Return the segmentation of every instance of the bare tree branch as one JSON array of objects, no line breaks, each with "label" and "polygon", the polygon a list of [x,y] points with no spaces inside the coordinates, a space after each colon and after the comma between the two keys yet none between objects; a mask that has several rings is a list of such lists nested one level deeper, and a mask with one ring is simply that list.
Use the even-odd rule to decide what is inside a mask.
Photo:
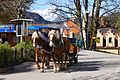
[{"label": "bare tree branch", "polygon": [[102,16],[114,10],[119,7],[119,5],[109,10],[103,7],[100,7],[106,11],[107,12],[105,12],[100,16]]}]

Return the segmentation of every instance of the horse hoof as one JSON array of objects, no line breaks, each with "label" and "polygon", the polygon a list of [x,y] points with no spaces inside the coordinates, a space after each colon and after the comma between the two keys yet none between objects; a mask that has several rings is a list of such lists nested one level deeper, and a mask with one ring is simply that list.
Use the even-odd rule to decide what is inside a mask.
[{"label": "horse hoof", "polygon": [[65,70],[67,67],[67,63],[64,67]]},{"label": "horse hoof", "polygon": [[44,71],[41,71],[41,73],[44,73]]},{"label": "horse hoof", "polygon": [[61,71],[60,70],[60,68],[57,68],[57,72]]},{"label": "horse hoof", "polygon": [[50,67],[47,67],[47,69],[50,69]]},{"label": "horse hoof", "polygon": [[57,70],[54,70],[54,73],[57,73]]},{"label": "horse hoof", "polygon": [[37,65],[37,68],[40,69],[40,67],[41,66]]},{"label": "horse hoof", "polygon": [[44,71],[42,68],[41,72],[43,73]]}]

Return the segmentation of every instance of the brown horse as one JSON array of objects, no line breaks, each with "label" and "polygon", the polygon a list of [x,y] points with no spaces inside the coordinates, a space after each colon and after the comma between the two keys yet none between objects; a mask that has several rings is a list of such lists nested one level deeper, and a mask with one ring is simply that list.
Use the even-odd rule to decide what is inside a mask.
[{"label": "brown horse", "polygon": [[[33,44],[34,48],[35,46],[35,59],[38,69],[41,69],[41,72],[44,72],[44,64],[46,60],[49,65],[49,62],[51,58],[51,54],[53,51],[53,47],[52,49],[49,45],[49,42],[47,38],[48,37],[43,36],[45,35],[39,31],[40,32],[36,31],[38,32],[33,32],[32,36]],[[38,60],[39,54],[40,56],[42,65],[40,67]]]},{"label": "brown horse", "polygon": [[53,64],[54,72],[58,72],[62,66],[63,69],[63,59],[65,62],[64,68],[68,67],[67,66],[67,62],[66,64],[67,58],[67,56],[69,52],[69,48],[70,46],[69,42],[66,38],[62,38],[59,31],[57,30],[51,30],[48,35],[49,35],[49,41],[50,39],[49,45],[52,47],[54,47],[54,50],[52,56],[53,60]]}]

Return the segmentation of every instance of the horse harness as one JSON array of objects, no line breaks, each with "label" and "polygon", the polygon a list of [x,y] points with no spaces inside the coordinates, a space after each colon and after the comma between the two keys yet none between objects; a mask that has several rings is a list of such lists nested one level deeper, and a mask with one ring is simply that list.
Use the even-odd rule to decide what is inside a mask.
[{"label": "horse harness", "polygon": [[[64,44],[64,42],[61,36],[60,35],[60,40],[57,39],[55,42],[54,47],[57,48],[61,46],[65,47],[63,46]],[[53,35],[56,36],[56,35],[52,33],[48,35],[52,35],[51,34]],[[49,40],[52,41],[54,40]]]},{"label": "horse harness", "polygon": [[[48,43],[49,41],[47,37],[43,35],[45,34],[42,33],[37,31],[38,37],[42,39],[44,42],[43,44],[42,42],[43,45],[38,44],[37,43],[36,48],[40,48],[40,52],[44,51],[44,52],[48,53],[52,53],[54,50],[54,46],[51,51],[44,50],[46,49],[44,48],[43,47],[44,43]],[[47,45],[47,47],[48,47],[48,46]]]}]

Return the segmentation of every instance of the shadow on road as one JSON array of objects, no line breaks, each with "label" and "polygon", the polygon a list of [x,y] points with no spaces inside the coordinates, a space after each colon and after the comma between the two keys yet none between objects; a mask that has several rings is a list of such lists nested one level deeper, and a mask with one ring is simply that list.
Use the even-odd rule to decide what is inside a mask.
[{"label": "shadow on road", "polygon": [[[95,71],[99,70],[101,66],[103,61],[82,61],[84,62],[79,62],[76,64],[71,65],[73,66],[67,67],[67,69],[62,71],[63,73],[64,71],[70,73],[71,72],[84,71]],[[1,73],[5,75],[8,74],[13,74],[18,73],[29,72],[33,71],[37,69],[36,66],[35,62],[27,62],[23,63],[17,66],[15,66],[7,70],[3,73]],[[0,80],[4,80],[5,79],[0,79]]]},{"label": "shadow on road", "polygon": [[[27,72],[35,70],[36,69],[32,66],[35,65],[35,62],[26,62],[19,65],[15,66],[14,66],[4,70],[1,72],[0,73],[1,74],[5,74],[3,75],[7,74],[11,74],[18,73]],[[0,79],[0,80],[4,80],[2,79]]]},{"label": "shadow on road", "polygon": [[0,80],[5,80],[5,78],[0,78]]},{"label": "shadow on road", "polygon": [[101,66],[103,61],[86,61],[84,62],[78,62],[77,64],[73,64],[73,66],[70,66],[66,71],[66,72],[70,72],[83,71],[95,71],[99,70],[99,69]]}]

